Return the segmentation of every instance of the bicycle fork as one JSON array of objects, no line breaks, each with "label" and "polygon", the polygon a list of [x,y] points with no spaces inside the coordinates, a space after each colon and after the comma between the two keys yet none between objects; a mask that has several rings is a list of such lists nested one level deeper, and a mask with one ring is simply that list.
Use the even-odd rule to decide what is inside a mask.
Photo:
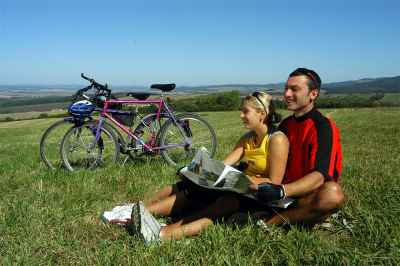
[{"label": "bicycle fork", "polygon": [[92,128],[93,134],[96,136],[91,144],[90,150],[91,149],[95,147],[96,147],[96,143],[98,145],[101,153],[101,155],[104,147],[103,139],[102,141],[101,134],[101,130],[104,123],[104,118],[100,118],[100,119],[96,127]]},{"label": "bicycle fork", "polygon": [[[180,121],[177,119],[173,118],[174,122],[178,129],[181,135],[184,139],[184,142],[183,147],[188,151],[192,145],[192,139],[193,135],[189,125],[189,121]],[[177,145],[180,146],[182,145]]]}]

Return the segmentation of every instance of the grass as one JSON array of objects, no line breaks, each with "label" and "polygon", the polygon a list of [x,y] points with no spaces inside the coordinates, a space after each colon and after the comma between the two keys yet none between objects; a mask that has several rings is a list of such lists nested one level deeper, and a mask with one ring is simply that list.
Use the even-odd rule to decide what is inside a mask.
[{"label": "grass", "polygon": [[[0,265],[15,264],[43,265],[52,264],[99,264],[158,265],[162,264],[219,265],[283,265],[361,265],[374,264],[395,265],[400,263],[400,175],[398,169],[400,162],[400,108],[379,108],[375,109],[332,109],[323,111],[336,121],[341,131],[344,160],[342,182],[348,199],[346,205],[332,222],[335,226],[333,231],[307,230],[295,226],[287,230],[275,227],[268,233],[250,225],[240,229],[232,228],[221,224],[213,226],[196,238],[147,247],[139,240],[130,236],[123,228],[103,224],[99,218],[102,212],[122,203],[129,202],[147,197],[151,192],[175,181],[175,170],[168,166],[159,158],[152,158],[143,162],[129,163],[123,167],[116,165],[103,169],[73,173],[62,171],[49,171],[39,162],[38,145],[41,134],[55,119],[46,119],[0,123]],[[239,121],[238,112],[202,113],[216,130],[219,143],[216,157],[220,159],[231,149],[235,142],[244,131]],[[343,219],[352,224],[352,229],[343,225]]]}]

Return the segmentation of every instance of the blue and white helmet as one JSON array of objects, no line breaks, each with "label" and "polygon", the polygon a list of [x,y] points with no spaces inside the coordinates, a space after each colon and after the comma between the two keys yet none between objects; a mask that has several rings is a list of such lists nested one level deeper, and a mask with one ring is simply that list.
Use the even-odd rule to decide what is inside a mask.
[{"label": "blue and white helmet", "polygon": [[87,117],[94,111],[95,107],[95,105],[89,101],[87,100],[81,100],[70,105],[69,109],[68,110],[71,115],[81,117]]}]

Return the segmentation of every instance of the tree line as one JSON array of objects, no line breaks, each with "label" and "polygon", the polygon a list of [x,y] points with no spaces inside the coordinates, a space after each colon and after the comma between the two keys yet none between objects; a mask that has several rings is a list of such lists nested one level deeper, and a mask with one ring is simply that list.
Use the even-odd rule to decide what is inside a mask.
[{"label": "tree line", "polygon": [[[241,95],[239,91],[231,91],[229,92],[225,92],[215,93],[203,96],[193,97],[195,98],[173,100],[171,103],[177,111],[199,112],[204,111],[221,111],[240,110],[241,99],[245,95]],[[383,101],[385,94],[381,92],[379,92],[372,94],[368,94],[368,96],[364,96],[349,94],[331,97],[321,96],[316,103],[318,108],[360,108],[367,107],[390,106],[400,106],[400,94],[397,96],[399,100],[390,102],[386,101]],[[285,109],[285,104],[282,99],[275,99],[274,103],[277,109]]]},{"label": "tree line", "polygon": [[[168,102],[176,111],[181,112],[231,111],[239,110],[243,96],[238,90],[234,91],[221,92],[187,98],[173,98],[168,100]],[[330,96],[322,95],[317,101],[317,108],[360,108],[367,107],[390,106],[400,106],[400,94],[395,94],[392,101],[384,101],[385,94],[382,92],[377,92],[377,93],[365,95],[364,96],[349,94],[334,96]],[[50,114],[44,112],[35,117],[30,119],[67,116],[67,112],[58,114]],[[274,103],[277,109],[285,109],[285,104],[282,99],[275,99]],[[140,107],[140,112],[149,112],[154,111],[155,107],[154,106]],[[13,121],[14,119],[11,115],[0,120],[1,121]],[[136,108],[131,106],[127,108],[123,108],[126,110],[132,109]]]}]

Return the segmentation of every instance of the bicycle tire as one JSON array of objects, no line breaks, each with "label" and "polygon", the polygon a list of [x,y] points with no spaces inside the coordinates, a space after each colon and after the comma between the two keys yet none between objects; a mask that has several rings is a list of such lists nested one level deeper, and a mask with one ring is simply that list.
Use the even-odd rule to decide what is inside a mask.
[{"label": "bicycle tire", "polygon": [[41,160],[49,169],[54,170],[60,167],[62,164],[59,151],[61,143],[63,137],[70,127],[74,125],[72,118],[68,117],[57,121],[48,127],[41,136],[39,148],[40,152],[40,156]]},{"label": "bicycle tire", "polygon": [[117,162],[119,158],[119,144],[118,139],[115,134],[115,129],[106,124],[103,124],[100,133],[101,134],[99,140],[95,143],[96,127],[97,123],[93,124],[85,123],[85,124],[69,129],[62,141],[60,149],[61,157],[64,166],[67,170],[72,171],[83,169],[94,169],[101,165],[105,165]]},{"label": "bicycle tire", "polygon": [[[181,167],[190,163],[199,148],[205,147],[213,158],[214,154],[215,154],[217,143],[216,135],[214,130],[206,120],[195,114],[189,113],[184,113],[176,116],[178,124],[176,124],[171,119],[164,123],[163,127],[161,129],[159,139],[160,147],[169,147],[161,149],[161,155],[166,162],[173,166]],[[191,142],[190,144],[185,143],[185,139],[182,134],[182,131]]]},{"label": "bicycle tire", "polygon": [[150,114],[144,117],[136,127],[133,132],[138,137],[139,137],[146,142],[145,143],[152,147],[154,146],[158,146],[159,144],[159,139],[160,131],[165,122],[169,120],[169,115],[164,113],[160,113],[160,117],[159,121],[157,118],[157,114]]}]

